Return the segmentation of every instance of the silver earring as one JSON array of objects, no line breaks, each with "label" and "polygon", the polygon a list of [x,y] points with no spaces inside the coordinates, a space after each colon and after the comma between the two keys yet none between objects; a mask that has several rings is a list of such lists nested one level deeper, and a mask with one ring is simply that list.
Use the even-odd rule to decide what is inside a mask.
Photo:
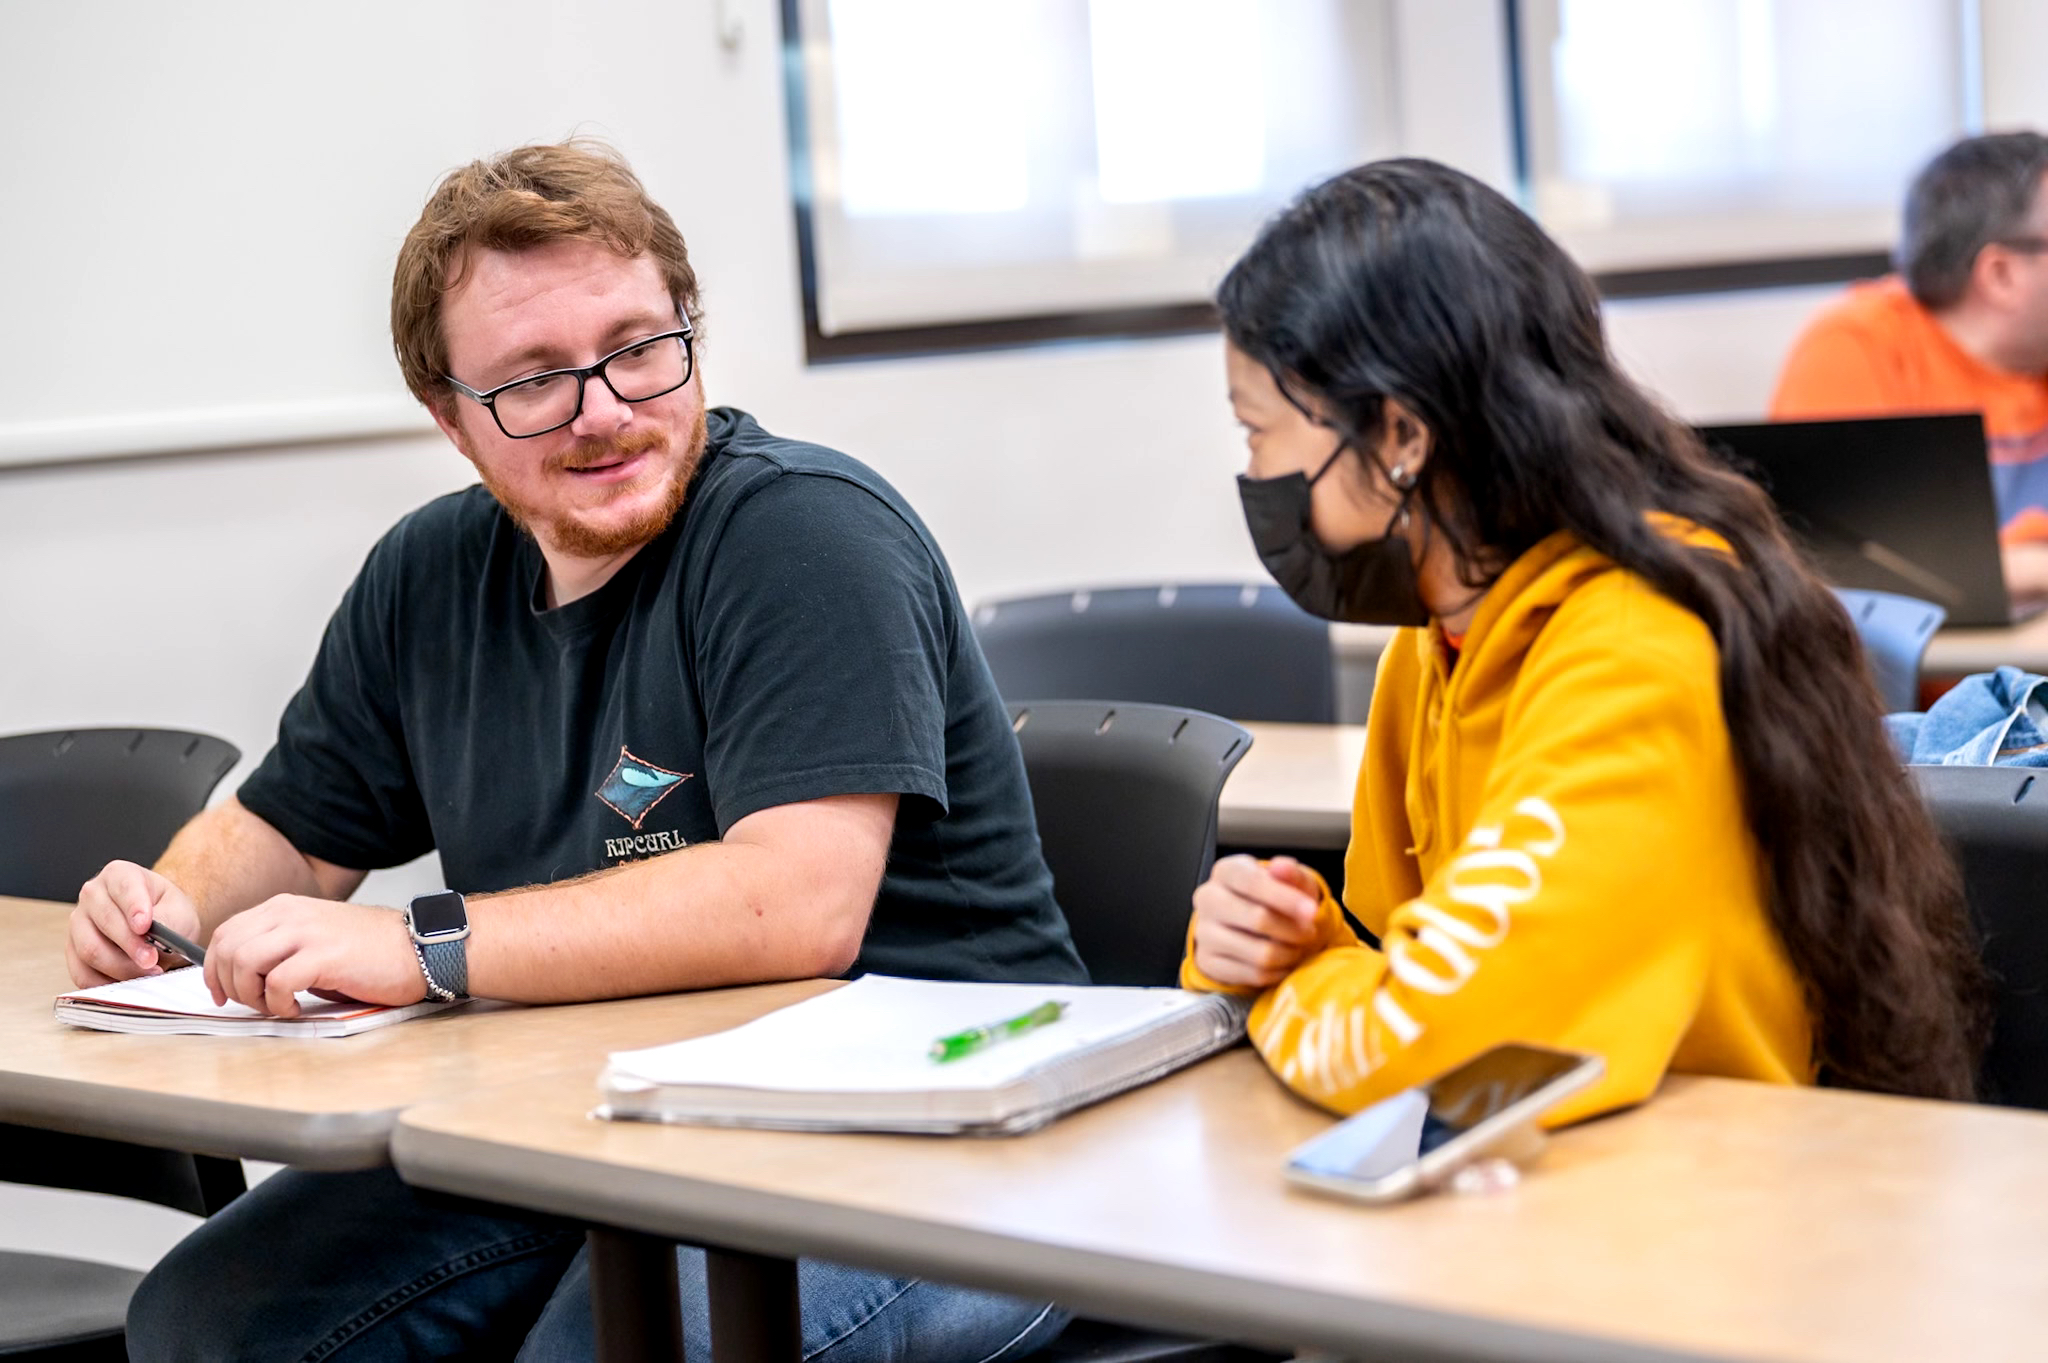
[{"label": "silver earring", "polygon": [[1397,464],[1389,472],[1390,481],[1397,487],[1405,490],[1410,484],[1408,472],[1405,464]]}]

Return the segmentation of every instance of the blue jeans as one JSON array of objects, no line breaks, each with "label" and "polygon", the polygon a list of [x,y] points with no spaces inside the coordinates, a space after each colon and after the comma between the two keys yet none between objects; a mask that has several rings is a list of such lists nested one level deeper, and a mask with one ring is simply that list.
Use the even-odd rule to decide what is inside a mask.
[{"label": "blue jeans", "polygon": [[[386,1168],[355,1173],[279,1172],[198,1227],[146,1277],[129,1306],[127,1341],[131,1360],[335,1360],[340,1363],[455,1357],[541,1363],[591,1359],[594,1349],[587,1263],[580,1229],[422,1197]],[[1053,1306],[810,1260],[798,1261],[803,1357],[826,1363],[1013,1363],[1057,1335],[1069,1316]],[[686,1349],[694,1363],[709,1360],[709,1316],[703,1252],[684,1248],[678,1256]]]}]

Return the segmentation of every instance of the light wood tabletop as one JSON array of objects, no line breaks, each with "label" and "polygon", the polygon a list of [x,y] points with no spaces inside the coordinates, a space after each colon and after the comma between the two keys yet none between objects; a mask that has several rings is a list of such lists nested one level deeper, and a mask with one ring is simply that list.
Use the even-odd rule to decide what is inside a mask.
[{"label": "light wood tabletop", "polygon": [[[1954,678],[2013,664],[2033,673],[2048,673],[2048,613],[2018,625],[2001,628],[1975,629],[1945,628],[1935,633],[1922,660],[1922,675],[1931,678]],[[1385,627],[1338,624],[1332,626],[1332,646],[1342,665],[1365,670],[1373,669],[1393,632]]]},{"label": "light wood tabletop", "polygon": [[540,1009],[474,1004],[343,1039],[126,1035],[70,1027],[52,1016],[54,996],[71,988],[61,953],[68,905],[0,898],[0,1121],[233,1157],[259,1158],[330,1170],[386,1164],[390,1133],[399,1108],[564,1067],[595,1075],[607,1052],[724,1029],[830,986],[821,981]]},{"label": "light wood tabletop", "polygon": [[1562,1132],[1518,1188],[1372,1209],[1289,1190],[1280,1178],[1284,1153],[1330,1120],[1289,1095],[1242,1049],[1023,1137],[997,1140],[797,1134],[605,1122],[591,1118],[595,1073],[576,1071],[408,1110],[393,1141],[402,1175],[430,1187],[762,1256],[813,1255],[1055,1299],[1087,1312],[1224,1337],[1385,1357],[1508,1360],[1738,1359],[1804,1363],[2038,1359],[2048,1312],[2048,1115],[1678,1076],[1645,1108]]},{"label": "light wood tabletop", "polygon": [[1956,677],[1993,670],[2002,665],[2013,665],[2034,673],[2048,673],[2048,615],[2040,615],[2020,625],[2001,629],[1942,629],[1934,635],[1922,660],[1922,675],[1930,677]]},{"label": "light wood tabletop", "polygon": [[1341,849],[1348,845],[1357,775],[1363,758],[1366,730],[1363,725],[1331,725],[1247,723],[1255,739],[1224,785],[1219,802],[1219,841],[1227,845],[1284,848]]},{"label": "light wood tabletop", "polygon": [[1394,627],[1379,625],[1363,625],[1344,622],[1333,622],[1330,628],[1333,652],[1340,658],[1358,663],[1368,667],[1374,666],[1395,633]]}]

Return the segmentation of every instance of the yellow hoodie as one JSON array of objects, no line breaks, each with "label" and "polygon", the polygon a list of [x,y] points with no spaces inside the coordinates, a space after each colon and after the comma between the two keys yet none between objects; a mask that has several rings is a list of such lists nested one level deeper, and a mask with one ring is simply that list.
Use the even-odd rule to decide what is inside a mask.
[{"label": "yellow hoodie", "polygon": [[[1721,706],[1716,645],[1702,620],[1567,534],[1556,534],[1521,556],[1488,592],[1454,662],[1436,630],[1401,630],[1381,658],[1346,863],[1346,903],[1385,948],[1364,946],[1325,890],[1318,918],[1320,946],[1253,1008],[1251,1036],[1277,1075],[1303,1096],[1339,1112],[1353,1112],[1508,1040],[1545,1043],[1604,1055],[1606,1076],[1553,1111],[1551,1126],[1647,1099],[1668,1069],[1790,1083],[1812,1082],[1810,1027],[1800,984],[1768,921],[1761,862],[1744,817],[1737,767]],[[1193,965],[1193,929],[1183,985],[1222,991]]]}]

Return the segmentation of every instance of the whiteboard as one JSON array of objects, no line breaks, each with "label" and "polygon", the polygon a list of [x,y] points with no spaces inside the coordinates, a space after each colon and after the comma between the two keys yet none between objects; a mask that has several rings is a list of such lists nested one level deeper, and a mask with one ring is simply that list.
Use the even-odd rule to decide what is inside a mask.
[{"label": "whiteboard", "polygon": [[0,465],[431,431],[431,422],[402,384],[388,334],[389,285],[397,249],[435,183],[452,167],[511,145],[583,131],[614,138],[663,99],[659,67],[626,84],[599,56],[619,52],[617,25],[658,27],[697,5],[624,4],[591,12],[529,0],[363,0],[321,8],[254,0],[71,0],[7,6],[8,40],[0,46],[0,145],[8,172],[0,213]]}]

